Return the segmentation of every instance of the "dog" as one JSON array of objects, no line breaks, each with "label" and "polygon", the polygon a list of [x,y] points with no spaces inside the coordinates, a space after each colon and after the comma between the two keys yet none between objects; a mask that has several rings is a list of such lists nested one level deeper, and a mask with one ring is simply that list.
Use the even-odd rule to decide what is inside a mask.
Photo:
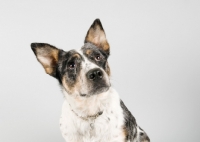
[{"label": "dog", "polygon": [[60,120],[60,127],[62,135],[67,142],[151,142],[145,131],[138,126],[135,119],[131,113],[120,99],[118,93],[111,87],[110,78],[110,69],[107,60],[110,54],[110,47],[106,37],[106,35],[100,20],[96,19],[89,29],[86,35],[83,46],[78,50],[63,51],[63,50],[46,43],[31,43],[31,47],[37,59],[41,64],[45,70],[46,73],[58,80],[65,98],[62,108],[62,112]]}]

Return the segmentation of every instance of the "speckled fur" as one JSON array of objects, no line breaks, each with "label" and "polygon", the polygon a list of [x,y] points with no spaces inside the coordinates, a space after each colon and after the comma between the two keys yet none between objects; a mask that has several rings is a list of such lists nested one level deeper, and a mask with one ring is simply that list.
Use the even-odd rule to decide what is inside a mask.
[{"label": "speckled fur", "polygon": [[[84,46],[78,50],[71,50],[67,52],[45,43],[32,43],[31,47],[36,56],[37,60],[41,63],[47,74],[48,74],[56,78],[59,82],[64,95],[64,103],[62,109],[62,114],[60,120],[60,127],[62,135],[67,142],[150,142],[150,140],[146,133],[137,125],[136,120],[120,98],[117,92],[111,87],[110,78],[110,69],[107,60],[110,53],[110,49],[109,44],[106,38],[104,30],[99,19],[96,19],[88,31],[85,40]],[[91,70],[94,74],[94,70],[100,72],[100,74],[96,74],[96,79],[93,79],[87,76],[91,74]],[[98,116],[95,118],[88,116]],[[98,112],[103,112],[99,115],[95,115],[100,113]]]},{"label": "speckled fur", "polygon": [[[118,95],[116,91],[111,88],[106,92],[95,96],[93,96],[84,100],[87,105],[88,103],[88,107],[82,108],[83,110],[92,108],[96,110],[103,110],[103,114],[96,118],[94,122],[94,126],[92,129],[90,125],[93,121],[91,120],[87,121],[82,119],[76,115],[71,111],[72,107],[68,104],[73,103],[73,99],[64,91],[64,93],[66,97],[66,99],[63,105],[61,118],[60,119],[60,126],[62,134],[66,141],[67,142],[120,142],[124,142],[125,140],[125,136],[123,132],[123,129],[124,121],[122,109],[120,106],[120,100]],[[72,108],[76,111],[80,111],[80,108],[79,110]],[[92,110],[87,110],[90,111]]]}]

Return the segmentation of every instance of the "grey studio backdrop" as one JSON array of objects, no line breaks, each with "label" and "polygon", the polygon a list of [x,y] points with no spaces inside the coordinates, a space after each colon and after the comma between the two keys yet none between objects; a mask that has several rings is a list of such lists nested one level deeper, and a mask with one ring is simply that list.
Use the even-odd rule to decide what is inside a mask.
[{"label": "grey studio backdrop", "polygon": [[59,120],[63,99],[64,99],[57,81],[53,78],[46,74],[42,67],[37,61],[30,47],[30,42],[44,42],[49,43],[65,50],[76,49],[82,46],[87,31],[94,19],[100,18],[111,46],[111,55],[109,59],[112,74],[111,79],[113,87],[119,92],[121,98],[132,113],[142,128],[147,132],[150,137],[152,142],[184,142],[199,141],[200,119],[200,7],[200,1],[196,0],[144,0],[122,1],[108,1],[104,0],[98,1],[68,1],[36,0],[12,1],[1,0],[0,9],[0,63],[1,67],[0,76],[0,142],[64,142],[59,129]]}]

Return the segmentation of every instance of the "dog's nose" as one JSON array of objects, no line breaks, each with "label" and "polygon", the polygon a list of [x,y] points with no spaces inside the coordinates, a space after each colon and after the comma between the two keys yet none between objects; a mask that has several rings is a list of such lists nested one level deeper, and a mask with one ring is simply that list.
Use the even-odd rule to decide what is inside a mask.
[{"label": "dog's nose", "polygon": [[103,78],[103,74],[101,70],[97,68],[95,69],[90,70],[87,74],[87,78],[94,81],[94,80],[98,80]]}]

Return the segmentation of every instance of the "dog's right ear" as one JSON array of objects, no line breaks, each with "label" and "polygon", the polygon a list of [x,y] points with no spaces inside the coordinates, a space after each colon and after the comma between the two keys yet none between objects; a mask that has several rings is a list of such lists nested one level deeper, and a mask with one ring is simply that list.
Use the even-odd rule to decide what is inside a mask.
[{"label": "dog's right ear", "polygon": [[52,75],[50,76],[56,77],[56,71],[58,60],[58,56],[60,49],[58,49],[55,47],[51,45],[44,43],[31,43],[31,47],[33,51],[36,56],[37,60],[41,63],[45,70],[47,74]]},{"label": "dog's right ear", "polygon": [[91,26],[88,31],[86,35],[84,43],[85,41],[85,43],[89,42],[92,43],[104,51],[109,55],[110,53],[110,47],[108,41],[107,41],[105,32],[101,23],[100,19],[96,19]]}]

